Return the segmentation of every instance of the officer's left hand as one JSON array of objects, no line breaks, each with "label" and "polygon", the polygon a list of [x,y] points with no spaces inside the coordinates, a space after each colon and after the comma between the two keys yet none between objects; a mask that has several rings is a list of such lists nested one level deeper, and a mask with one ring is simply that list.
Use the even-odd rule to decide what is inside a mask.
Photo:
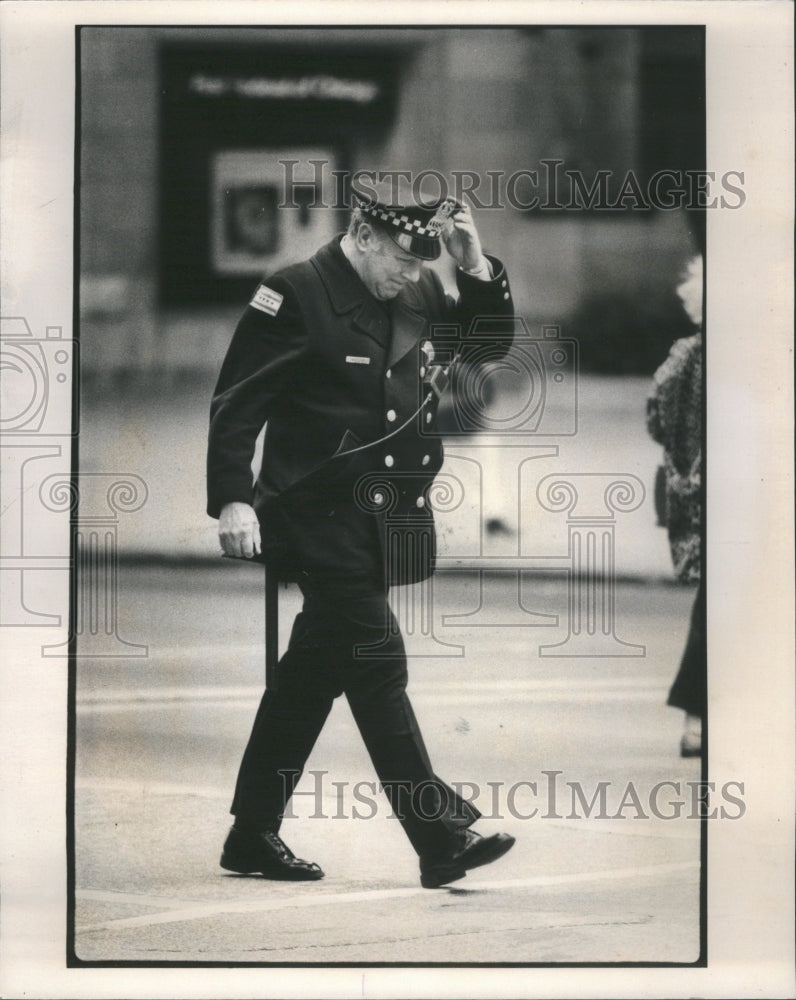
[{"label": "officer's left hand", "polygon": [[470,206],[465,203],[462,208],[452,216],[451,223],[442,230],[442,238],[448,251],[455,260],[458,266],[466,270],[474,270],[486,263],[483,253],[479,236],[472,217]]},{"label": "officer's left hand", "polygon": [[231,557],[250,559],[261,553],[261,539],[259,523],[255,511],[249,504],[238,501],[228,502],[222,509],[219,518],[219,538],[224,554]]}]

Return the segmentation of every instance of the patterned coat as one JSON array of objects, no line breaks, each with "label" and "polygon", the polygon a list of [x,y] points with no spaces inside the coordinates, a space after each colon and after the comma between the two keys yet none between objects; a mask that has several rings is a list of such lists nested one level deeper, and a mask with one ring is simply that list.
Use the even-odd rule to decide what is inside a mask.
[{"label": "patterned coat", "polygon": [[[426,578],[434,569],[434,527],[428,490],[443,461],[442,443],[434,431],[438,393],[428,380],[439,372],[430,361],[446,364],[456,353],[467,357],[469,324],[476,317],[492,317],[490,356],[501,357],[512,344],[514,306],[502,262],[489,257],[493,278],[484,282],[457,270],[458,302],[446,295],[437,275],[427,268],[393,300],[382,304],[372,297],[344,255],[337,236],[308,260],[280,271],[261,285],[239,322],[222,367],[211,406],[207,472],[208,514],[217,518],[226,502],[252,502],[261,523],[264,559],[285,579],[299,579],[302,574],[380,579],[388,583],[407,583]],[[256,437],[266,423],[262,468],[253,487],[251,466]]]},{"label": "patterned coat", "polygon": [[653,391],[648,401],[647,424],[650,434],[664,449],[665,487],[665,519],[676,577],[684,583],[697,582],[701,575],[702,365],[702,332],[675,341],[668,357],[653,375]]}]

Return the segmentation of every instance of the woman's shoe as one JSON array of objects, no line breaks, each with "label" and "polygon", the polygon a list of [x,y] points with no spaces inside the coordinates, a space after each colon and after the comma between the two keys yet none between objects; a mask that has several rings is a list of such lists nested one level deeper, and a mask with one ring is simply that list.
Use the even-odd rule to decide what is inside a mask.
[{"label": "woman's shoe", "polygon": [[702,753],[702,721],[699,715],[686,714],[685,729],[680,742],[680,756],[684,758],[699,757]]}]

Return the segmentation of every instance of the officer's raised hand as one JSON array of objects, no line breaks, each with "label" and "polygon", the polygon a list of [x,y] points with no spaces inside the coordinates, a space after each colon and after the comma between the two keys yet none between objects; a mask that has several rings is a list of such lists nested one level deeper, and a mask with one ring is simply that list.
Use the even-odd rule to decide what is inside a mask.
[{"label": "officer's raised hand", "polygon": [[470,206],[465,204],[453,214],[449,223],[442,231],[442,238],[448,251],[459,267],[468,272],[476,272],[487,267],[486,259],[483,254],[480,239],[471,212]]},{"label": "officer's raised hand", "polygon": [[237,501],[226,504],[221,511],[219,518],[219,537],[224,555],[250,559],[261,552],[261,541],[259,524],[255,511],[249,504]]}]

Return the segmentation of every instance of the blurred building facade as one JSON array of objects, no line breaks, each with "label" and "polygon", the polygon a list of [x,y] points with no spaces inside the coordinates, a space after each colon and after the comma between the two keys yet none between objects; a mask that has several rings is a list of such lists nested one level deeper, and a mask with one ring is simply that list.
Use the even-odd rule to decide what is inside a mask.
[{"label": "blurred building facade", "polygon": [[[601,170],[610,173],[611,200],[629,173],[644,187],[657,170],[704,170],[704,54],[701,28],[238,28],[86,27],[79,35],[79,258],[82,367],[85,375],[124,372],[161,379],[188,373],[209,377],[217,371],[235,323],[260,273],[311,251],[345,223],[341,180],[360,170],[467,173],[483,206],[477,216],[484,243],[508,263],[519,314],[530,324],[558,324],[569,335],[598,330],[601,321],[620,328],[615,371],[623,371],[622,329],[631,342],[656,325],[665,327],[677,270],[699,241],[687,211],[638,208],[633,192],[614,210],[574,203],[568,170],[591,184]],[[569,182],[551,194],[550,177]]]}]

